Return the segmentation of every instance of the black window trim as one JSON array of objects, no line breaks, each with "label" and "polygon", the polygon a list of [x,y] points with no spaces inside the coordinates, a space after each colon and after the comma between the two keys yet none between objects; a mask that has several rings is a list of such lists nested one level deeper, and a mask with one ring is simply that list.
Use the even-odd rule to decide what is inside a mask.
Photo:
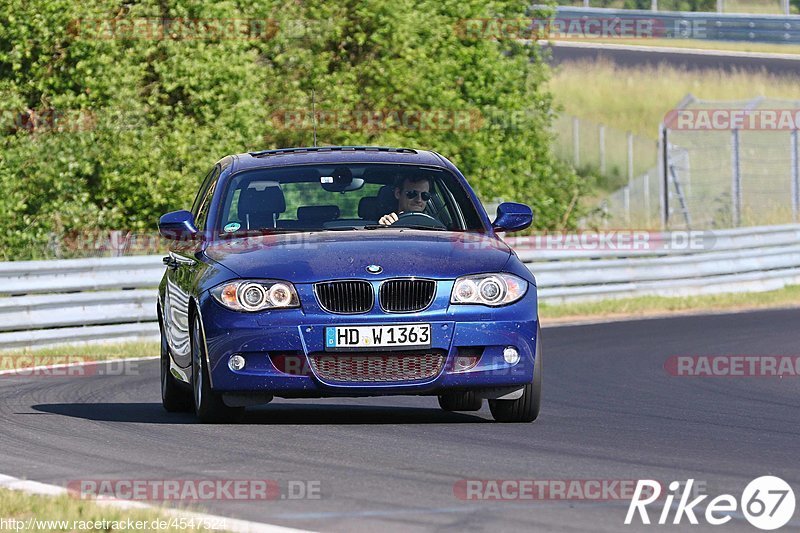
[{"label": "black window trim", "polygon": [[[192,207],[198,209],[193,214],[197,228],[201,232],[205,231],[211,213],[211,209],[214,199],[214,194],[221,172],[221,167],[217,163],[207,178],[207,183],[204,183],[204,193],[198,205]],[[198,223],[200,209],[205,205],[206,200],[208,200],[208,211],[201,227]]]},{"label": "black window trim", "polygon": [[[362,161],[342,161],[330,162],[320,161],[311,163],[278,165],[244,168],[236,170],[227,175],[222,189],[217,189],[215,194],[219,199],[215,215],[215,226],[219,226],[222,220],[225,198],[227,198],[228,192],[234,181],[240,174],[261,171],[269,171],[276,169],[298,167],[309,167],[329,164],[334,165],[389,165],[424,168],[448,173],[456,184],[461,188],[466,200],[470,202],[477,215],[477,220],[482,227],[474,230],[465,229],[461,230],[451,230],[465,232],[485,234],[488,230],[484,226],[479,207],[473,203],[471,196],[466,188],[458,174],[449,168],[430,164]],[[461,221],[462,227],[466,227],[466,220],[461,209],[449,188],[445,188],[451,197],[450,199],[456,207],[456,211]],[[221,227],[209,228],[209,234],[223,236]]]}]

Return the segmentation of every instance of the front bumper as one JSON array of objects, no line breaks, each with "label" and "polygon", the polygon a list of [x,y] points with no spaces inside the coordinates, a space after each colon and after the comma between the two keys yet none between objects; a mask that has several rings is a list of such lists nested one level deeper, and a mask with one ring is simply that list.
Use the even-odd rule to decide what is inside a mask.
[{"label": "front bumper", "polygon": [[[536,289],[533,285],[519,302],[500,308],[469,305],[449,305],[451,282],[439,282],[438,296],[427,310],[412,314],[387,313],[377,309],[361,315],[340,315],[327,313],[318,307],[310,285],[296,286],[303,308],[257,313],[243,313],[227,310],[205,292],[199,303],[206,342],[211,385],[217,392],[257,393],[289,398],[298,397],[403,395],[433,395],[466,390],[499,390],[520,387],[532,382],[537,332],[537,312]],[[308,362],[309,354],[323,354],[326,326],[397,324],[431,323],[431,349],[447,355],[443,370],[432,378],[419,381],[375,382],[327,382],[319,377]],[[277,353],[294,354],[302,360],[308,372],[300,375],[281,372],[270,358]],[[454,372],[454,361],[461,349],[482,347],[482,355],[476,366],[465,372]],[[243,356],[247,363],[241,371],[233,371],[228,366],[228,360],[235,354]],[[504,361],[503,350],[511,345],[519,352],[519,361],[513,365]],[[375,351],[375,355],[390,356],[393,352]]]}]

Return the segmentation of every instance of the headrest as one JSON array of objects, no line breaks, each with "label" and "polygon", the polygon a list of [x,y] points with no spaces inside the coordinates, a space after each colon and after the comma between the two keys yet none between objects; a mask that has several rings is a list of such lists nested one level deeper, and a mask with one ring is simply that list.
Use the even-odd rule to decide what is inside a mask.
[{"label": "headrest", "polygon": [[302,206],[297,208],[297,217],[298,221],[310,223],[320,223],[337,219],[340,214],[340,210],[338,206],[334,205],[324,205],[320,206]]},{"label": "headrest", "polygon": [[358,215],[361,219],[368,220],[378,220],[382,214],[379,214],[379,201],[377,197],[366,196],[360,199],[358,207]]},{"label": "headrest", "polygon": [[254,188],[248,188],[241,191],[238,202],[238,212],[241,216],[245,214],[283,213],[286,209],[285,197],[280,187],[267,187],[259,191]]},{"label": "headrest", "polygon": [[381,215],[396,211],[398,205],[398,201],[394,195],[394,185],[383,185],[379,191],[377,196],[379,209]]}]

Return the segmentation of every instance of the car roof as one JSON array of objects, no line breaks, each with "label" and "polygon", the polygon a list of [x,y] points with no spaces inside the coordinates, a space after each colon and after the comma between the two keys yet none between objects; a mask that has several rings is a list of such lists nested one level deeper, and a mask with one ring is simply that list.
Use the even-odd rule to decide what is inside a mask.
[{"label": "car roof", "polygon": [[451,164],[436,152],[404,148],[372,146],[321,146],[317,147],[303,147],[268,150],[233,155],[233,173],[243,170],[291,165],[330,163],[386,163],[413,164],[449,168]]}]

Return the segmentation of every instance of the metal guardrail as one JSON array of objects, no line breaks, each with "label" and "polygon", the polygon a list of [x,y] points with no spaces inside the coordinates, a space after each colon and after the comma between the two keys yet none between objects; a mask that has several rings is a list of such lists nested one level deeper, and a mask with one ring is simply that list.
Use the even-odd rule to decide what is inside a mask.
[{"label": "metal guardrail", "polygon": [[158,333],[155,311],[156,288],[164,271],[160,256],[133,256],[128,257],[79,259],[48,261],[27,261],[0,263],[0,350],[34,346],[107,340],[136,340],[155,337]]},{"label": "metal guardrail", "polygon": [[668,38],[688,38],[735,41],[768,42],[800,43],[800,15],[763,15],[699,12],[670,12],[660,11],[558,6],[556,10],[556,17],[564,19],[599,18],[603,19],[616,18],[623,20],[653,20],[664,33],[656,36]]},{"label": "metal guardrail", "polygon": [[[649,295],[678,296],[728,292],[764,291],[800,283],[800,224],[747,228],[698,233],[703,239],[703,249],[665,248],[658,243],[673,243],[676,237],[685,238],[686,232],[648,234],[648,241],[657,245],[637,250],[586,249],[556,250],[529,237],[507,237],[507,241],[536,276],[540,300],[547,303],[556,303]],[[156,289],[164,270],[160,255],[112,258],[0,263],[0,350],[47,345],[113,340],[155,339],[159,333],[155,313]]]}]

